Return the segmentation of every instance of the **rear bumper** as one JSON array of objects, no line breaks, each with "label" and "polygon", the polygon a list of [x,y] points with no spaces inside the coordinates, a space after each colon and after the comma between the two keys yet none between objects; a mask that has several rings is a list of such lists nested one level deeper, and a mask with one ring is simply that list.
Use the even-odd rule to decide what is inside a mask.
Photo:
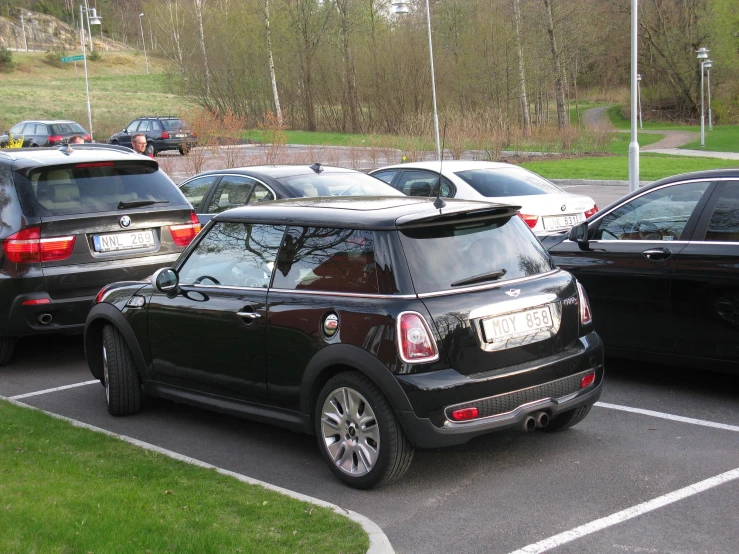
[{"label": "rear bumper", "polygon": [[[462,444],[475,437],[498,430],[513,428],[524,429],[524,422],[530,414],[542,411],[553,417],[571,409],[595,403],[601,395],[604,372],[602,343],[597,333],[593,332],[578,340],[578,344],[561,355],[546,360],[535,367],[525,368],[500,375],[463,376],[454,371],[440,379],[439,372],[398,377],[413,407],[413,411],[395,411],[405,432],[415,447],[432,448]],[[471,406],[479,407],[480,416],[476,419],[463,422],[451,421],[449,414],[453,405],[455,409]],[[595,381],[589,386],[580,389],[581,376],[595,372]]]},{"label": "rear bumper", "polygon": [[154,140],[153,142],[155,149],[159,151],[170,150],[177,150],[181,147],[191,148],[197,145],[197,139],[193,138],[172,138],[168,139]]},{"label": "rear bumper", "polygon": [[[94,296],[87,296],[59,299],[52,299],[45,293],[33,293],[17,296],[13,301],[8,314],[1,324],[1,334],[5,336],[20,337],[32,335],[51,333],[79,333],[83,330],[85,319],[93,303]],[[23,305],[23,302],[39,299],[49,300],[49,303],[32,305]],[[40,319],[46,315],[51,315],[51,320],[43,324]],[[48,317],[42,318],[45,322]]]}]

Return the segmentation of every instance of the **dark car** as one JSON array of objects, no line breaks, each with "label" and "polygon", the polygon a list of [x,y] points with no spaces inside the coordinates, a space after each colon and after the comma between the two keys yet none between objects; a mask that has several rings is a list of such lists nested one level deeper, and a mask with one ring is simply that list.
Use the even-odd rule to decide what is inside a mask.
[{"label": "dark car", "polygon": [[37,121],[24,121],[16,125],[4,134],[0,136],[0,146],[7,146],[11,135],[15,139],[23,138],[23,147],[45,147],[65,144],[69,138],[75,135],[82,136],[86,142],[91,142],[91,137],[83,127],[74,121],[62,120],[42,120]]},{"label": "dark car", "polygon": [[159,268],[171,265],[199,230],[200,225],[188,202],[154,160],[108,145],[76,145],[72,147],[0,150],[0,365],[9,363],[16,338],[43,333],[70,333],[82,331],[87,314],[98,291],[106,284],[124,279],[139,279],[150,275]]},{"label": "dark car", "polygon": [[404,196],[385,182],[361,172],[343,168],[326,166],[316,163],[311,166],[303,165],[282,165],[254,166],[204,172],[178,185],[186,198],[190,201],[203,224],[207,223],[214,215],[235,207],[276,199],[323,196]]},{"label": "dark car", "polygon": [[118,283],[100,291],[85,328],[85,351],[92,374],[105,385],[109,413],[122,416],[140,411],[142,392],[266,422],[317,435],[320,452],[336,476],[350,486],[367,489],[399,478],[410,465],[414,447],[437,447],[460,444],[491,431],[507,428],[561,430],[580,422],[600,395],[603,376],[603,348],[592,326],[589,306],[582,288],[569,273],[555,268],[547,253],[517,213],[519,207],[451,199],[439,210],[432,199],[404,197],[346,198],[285,199],[217,214],[172,268],[161,269],[147,282]]},{"label": "dark car", "polygon": [[138,118],[134,120],[122,130],[110,137],[109,143],[130,147],[132,135],[139,134],[145,135],[147,142],[145,153],[153,156],[162,151],[171,150],[178,150],[183,156],[197,144],[197,134],[191,130],[188,124],[175,116],[153,116]]},{"label": "dark car", "polygon": [[731,372],[739,372],[739,169],[692,173],[667,178],[633,192],[573,229],[570,233],[543,239],[558,266],[575,274],[587,291],[597,316],[596,327],[603,339],[607,353],[617,356]]}]

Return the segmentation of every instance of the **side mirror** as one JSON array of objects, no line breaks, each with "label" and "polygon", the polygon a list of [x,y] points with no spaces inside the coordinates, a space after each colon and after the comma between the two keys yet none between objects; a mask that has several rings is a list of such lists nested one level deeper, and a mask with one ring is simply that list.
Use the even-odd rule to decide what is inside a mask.
[{"label": "side mirror", "polygon": [[588,226],[587,222],[583,222],[571,228],[568,237],[568,239],[581,245],[588,245]]},{"label": "side mirror", "polygon": [[153,274],[151,284],[155,289],[168,295],[169,296],[176,296],[179,292],[179,280],[177,272],[171,268],[162,268]]}]

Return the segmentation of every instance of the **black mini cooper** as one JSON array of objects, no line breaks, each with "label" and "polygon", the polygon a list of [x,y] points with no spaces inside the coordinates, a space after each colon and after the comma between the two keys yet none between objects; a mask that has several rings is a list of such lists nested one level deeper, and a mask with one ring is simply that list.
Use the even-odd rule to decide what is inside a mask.
[{"label": "black mini cooper", "polygon": [[108,409],[112,415],[129,415],[140,411],[142,392],[315,434],[326,462],[338,478],[356,489],[380,486],[400,477],[410,465],[414,447],[436,447],[460,444],[485,433],[506,428],[561,430],[580,422],[600,396],[603,377],[603,346],[592,326],[590,308],[582,286],[568,273],[558,269],[512,206],[448,199],[442,208],[435,207],[433,199],[409,197],[287,199],[228,211],[216,215],[171,268],[159,270],[149,282],[120,282],[101,290],[85,324],[85,351],[91,371],[105,386]]}]

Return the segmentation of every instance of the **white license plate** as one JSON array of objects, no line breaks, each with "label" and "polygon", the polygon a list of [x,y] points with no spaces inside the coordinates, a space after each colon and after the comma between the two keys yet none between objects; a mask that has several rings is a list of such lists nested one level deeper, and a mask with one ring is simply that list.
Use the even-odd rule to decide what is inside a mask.
[{"label": "white license plate", "polygon": [[107,252],[148,248],[154,245],[154,234],[152,230],[143,230],[139,231],[123,232],[113,234],[99,235],[93,236],[94,247],[97,252]]},{"label": "white license plate", "polygon": [[175,133],[174,137],[175,136],[177,138],[183,138],[187,136],[185,133]]},{"label": "white license plate", "polygon": [[567,227],[571,227],[578,224],[579,220],[579,216],[576,214],[569,214],[560,216],[552,217],[543,217],[543,224],[545,229],[548,230],[563,228]]},{"label": "white license plate", "polygon": [[539,308],[485,319],[482,323],[485,336],[487,342],[494,342],[514,336],[520,336],[551,328],[553,325],[550,308],[547,306]]}]

